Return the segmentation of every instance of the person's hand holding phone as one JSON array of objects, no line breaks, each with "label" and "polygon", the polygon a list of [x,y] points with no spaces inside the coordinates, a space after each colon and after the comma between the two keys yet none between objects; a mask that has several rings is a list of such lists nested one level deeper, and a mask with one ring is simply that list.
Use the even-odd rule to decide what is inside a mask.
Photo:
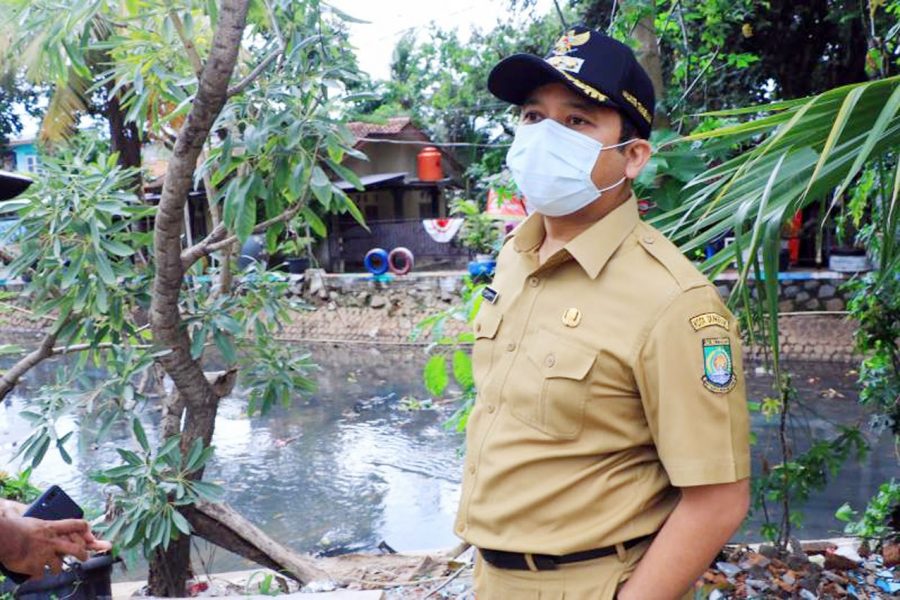
[{"label": "person's hand holding phone", "polygon": [[65,556],[72,556],[82,561],[87,560],[89,550],[109,550],[109,543],[97,541],[91,533],[88,523],[84,520],[70,519],[55,521],[48,521],[27,517],[0,518],[0,529],[5,543],[0,548],[0,561],[9,570],[40,579],[43,575],[46,566],[56,575],[62,570],[62,561]]}]

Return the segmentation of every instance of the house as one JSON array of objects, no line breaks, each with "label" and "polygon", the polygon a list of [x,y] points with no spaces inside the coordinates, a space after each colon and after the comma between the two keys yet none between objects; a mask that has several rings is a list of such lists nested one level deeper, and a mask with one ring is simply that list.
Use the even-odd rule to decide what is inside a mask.
[{"label": "house", "polygon": [[[331,271],[362,270],[363,259],[370,249],[378,247],[387,250],[402,246],[412,251],[416,258],[417,266],[458,266],[465,263],[466,253],[461,248],[433,241],[425,231],[422,220],[446,217],[449,211],[448,191],[460,186],[463,168],[454,157],[433,143],[424,132],[414,125],[409,117],[393,117],[382,123],[353,122],[348,125],[356,140],[354,147],[367,155],[368,161],[349,156],[342,164],[359,176],[365,188],[360,191],[347,181],[337,181],[336,185],[347,193],[364,215],[369,231],[362,227],[349,215],[332,216],[328,239],[318,253],[320,262]],[[442,178],[419,177],[419,154],[429,147],[431,152],[440,151]]]},{"label": "house", "polygon": [[7,171],[14,171],[32,173],[38,173],[40,166],[40,162],[36,145],[36,139],[26,139],[10,140],[0,151],[0,169]]}]

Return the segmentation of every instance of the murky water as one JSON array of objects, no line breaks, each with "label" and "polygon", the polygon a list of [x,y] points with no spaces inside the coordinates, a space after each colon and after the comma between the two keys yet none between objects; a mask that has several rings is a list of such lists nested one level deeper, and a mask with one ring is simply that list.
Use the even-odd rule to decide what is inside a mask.
[{"label": "murky water", "polygon": [[[225,500],[275,538],[300,551],[329,553],[375,549],[382,540],[399,551],[448,547],[458,542],[451,530],[459,489],[461,436],[444,431],[441,424],[453,409],[448,405],[430,410],[401,410],[406,398],[426,399],[420,371],[427,357],[422,349],[319,345],[310,348],[321,368],[318,391],[309,398],[297,400],[290,408],[278,407],[265,417],[246,418],[246,402],[238,397],[226,399],[220,407],[215,436],[216,455],[207,472],[207,478],[221,483],[226,491]],[[834,436],[837,422],[864,420],[853,389],[856,375],[846,367],[803,363],[791,365],[800,394],[791,432],[801,449],[811,440]],[[849,463],[822,494],[816,494],[806,508],[806,521],[799,534],[806,539],[834,535],[843,527],[832,515],[844,500],[860,509],[881,482],[899,474],[891,440],[883,435],[864,464]],[[117,461],[116,446],[132,444],[127,431],[118,430],[105,442],[73,452],[75,464],[69,467],[52,451],[34,475],[35,482],[60,485],[85,506],[101,508],[100,486],[89,479],[86,473]],[[17,444],[28,435],[28,425],[17,415],[27,403],[26,396],[41,382],[51,381],[56,365],[47,362],[0,409],[0,465],[8,464]],[[214,571],[250,568],[249,564],[224,552],[200,546],[199,553]],[[777,423],[754,414],[754,428],[760,440],[754,452],[755,469],[763,455],[776,459],[768,440]],[[751,397],[758,400],[769,393],[770,377],[752,374],[748,380]],[[756,518],[740,538],[758,539]],[[159,416],[152,412],[149,420],[155,423]]]}]

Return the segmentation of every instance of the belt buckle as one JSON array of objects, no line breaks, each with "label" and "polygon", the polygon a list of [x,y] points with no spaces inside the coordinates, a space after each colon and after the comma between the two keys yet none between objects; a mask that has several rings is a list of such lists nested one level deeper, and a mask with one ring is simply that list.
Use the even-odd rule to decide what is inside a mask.
[{"label": "belt buckle", "polygon": [[553,556],[542,554],[532,554],[532,559],[537,570],[541,571],[552,570],[556,570],[558,566]]}]

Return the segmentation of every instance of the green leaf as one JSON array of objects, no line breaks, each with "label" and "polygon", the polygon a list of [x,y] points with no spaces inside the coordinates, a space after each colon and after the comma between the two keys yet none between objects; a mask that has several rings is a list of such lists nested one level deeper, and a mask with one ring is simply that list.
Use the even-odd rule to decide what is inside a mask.
[{"label": "green leaf", "polygon": [[312,190],[317,199],[321,202],[323,206],[329,207],[332,194],[332,185],[322,168],[317,165],[313,167],[310,185]]},{"label": "green leaf", "polygon": [[203,455],[203,440],[199,438],[191,445],[186,461],[185,470],[189,473],[195,471],[201,465],[200,460]]},{"label": "green leaf", "polygon": [[230,335],[222,330],[216,330],[213,335],[213,339],[216,346],[221,353],[223,358],[228,364],[232,365],[237,362],[237,354],[236,349]]},{"label": "green leaf", "polygon": [[468,352],[459,349],[453,352],[452,360],[454,377],[456,381],[464,391],[468,391],[474,388],[474,380],[472,370],[472,365],[471,358]]},{"label": "green leaf", "polygon": [[846,501],[842,506],[839,507],[835,513],[835,518],[843,522],[849,522],[855,517],[856,513],[850,506]]},{"label": "green leaf", "polygon": [[200,481],[192,481],[190,484],[198,496],[202,499],[211,502],[219,502],[223,496],[224,490],[219,486],[212,483]]},{"label": "green leaf", "polygon": [[196,360],[202,356],[208,333],[208,327],[205,324],[194,331],[191,343],[191,357]]},{"label": "green leaf", "polygon": [[95,264],[94,262],[98,274],[104,283],[109,286],[115,286],[117,283],[115,275],[111,265],[105,255],[101,253],[94,253]]},{"label": "green leaf", "polygon": [[74,258],[70,259],[70,264],[65,268],[61,283],[61,287],[64,289],[68,289],[82,275],[83,269],[83,265],[86,254],[82,249],[73,253],[75,254]]},{"label": "green leaf", "polygon": [[176,528],[182,533],[186,535],[190,535],[191,531],[190,525],[186,518],[177,510],[174,510],[172,514],[172,520]]},{"label": "green leaf", "polygon": [[313,232],[318,236],[323,238],[327,236],[327,227],[320,217],[313,211],[307,207],[305,207],[301,210],[300,214],[309,225]]},{"label": "green leaf", "polygon": [[108,239],[101,240],[101,246],[110,253],[120,257],[126,258],[131,256],[135,253],[135,249],[119,241]]},{"label": "green leaf", "polygon": [[141,420],[136,417],[131,420],[131,429],[134,433],[134,436],[143,451],[149,453],[150,451],[150,442],[147,441],[147,435],[144,431],[144,427],[141,423]]},{"label": "green leaf", "polygon": [[446,357],[442,354],[437,354],[430,357],[425,366],[423,375],[425,386],[429,393],[437,397],[442,396],[449,382],[447,371]]},{"label": "green leaf", "polygon": [[257,210],[255,197],[245,197],[238,207],[239,211],[236,216],[235,233],[242,244],[250,237],[257,222]]}]

